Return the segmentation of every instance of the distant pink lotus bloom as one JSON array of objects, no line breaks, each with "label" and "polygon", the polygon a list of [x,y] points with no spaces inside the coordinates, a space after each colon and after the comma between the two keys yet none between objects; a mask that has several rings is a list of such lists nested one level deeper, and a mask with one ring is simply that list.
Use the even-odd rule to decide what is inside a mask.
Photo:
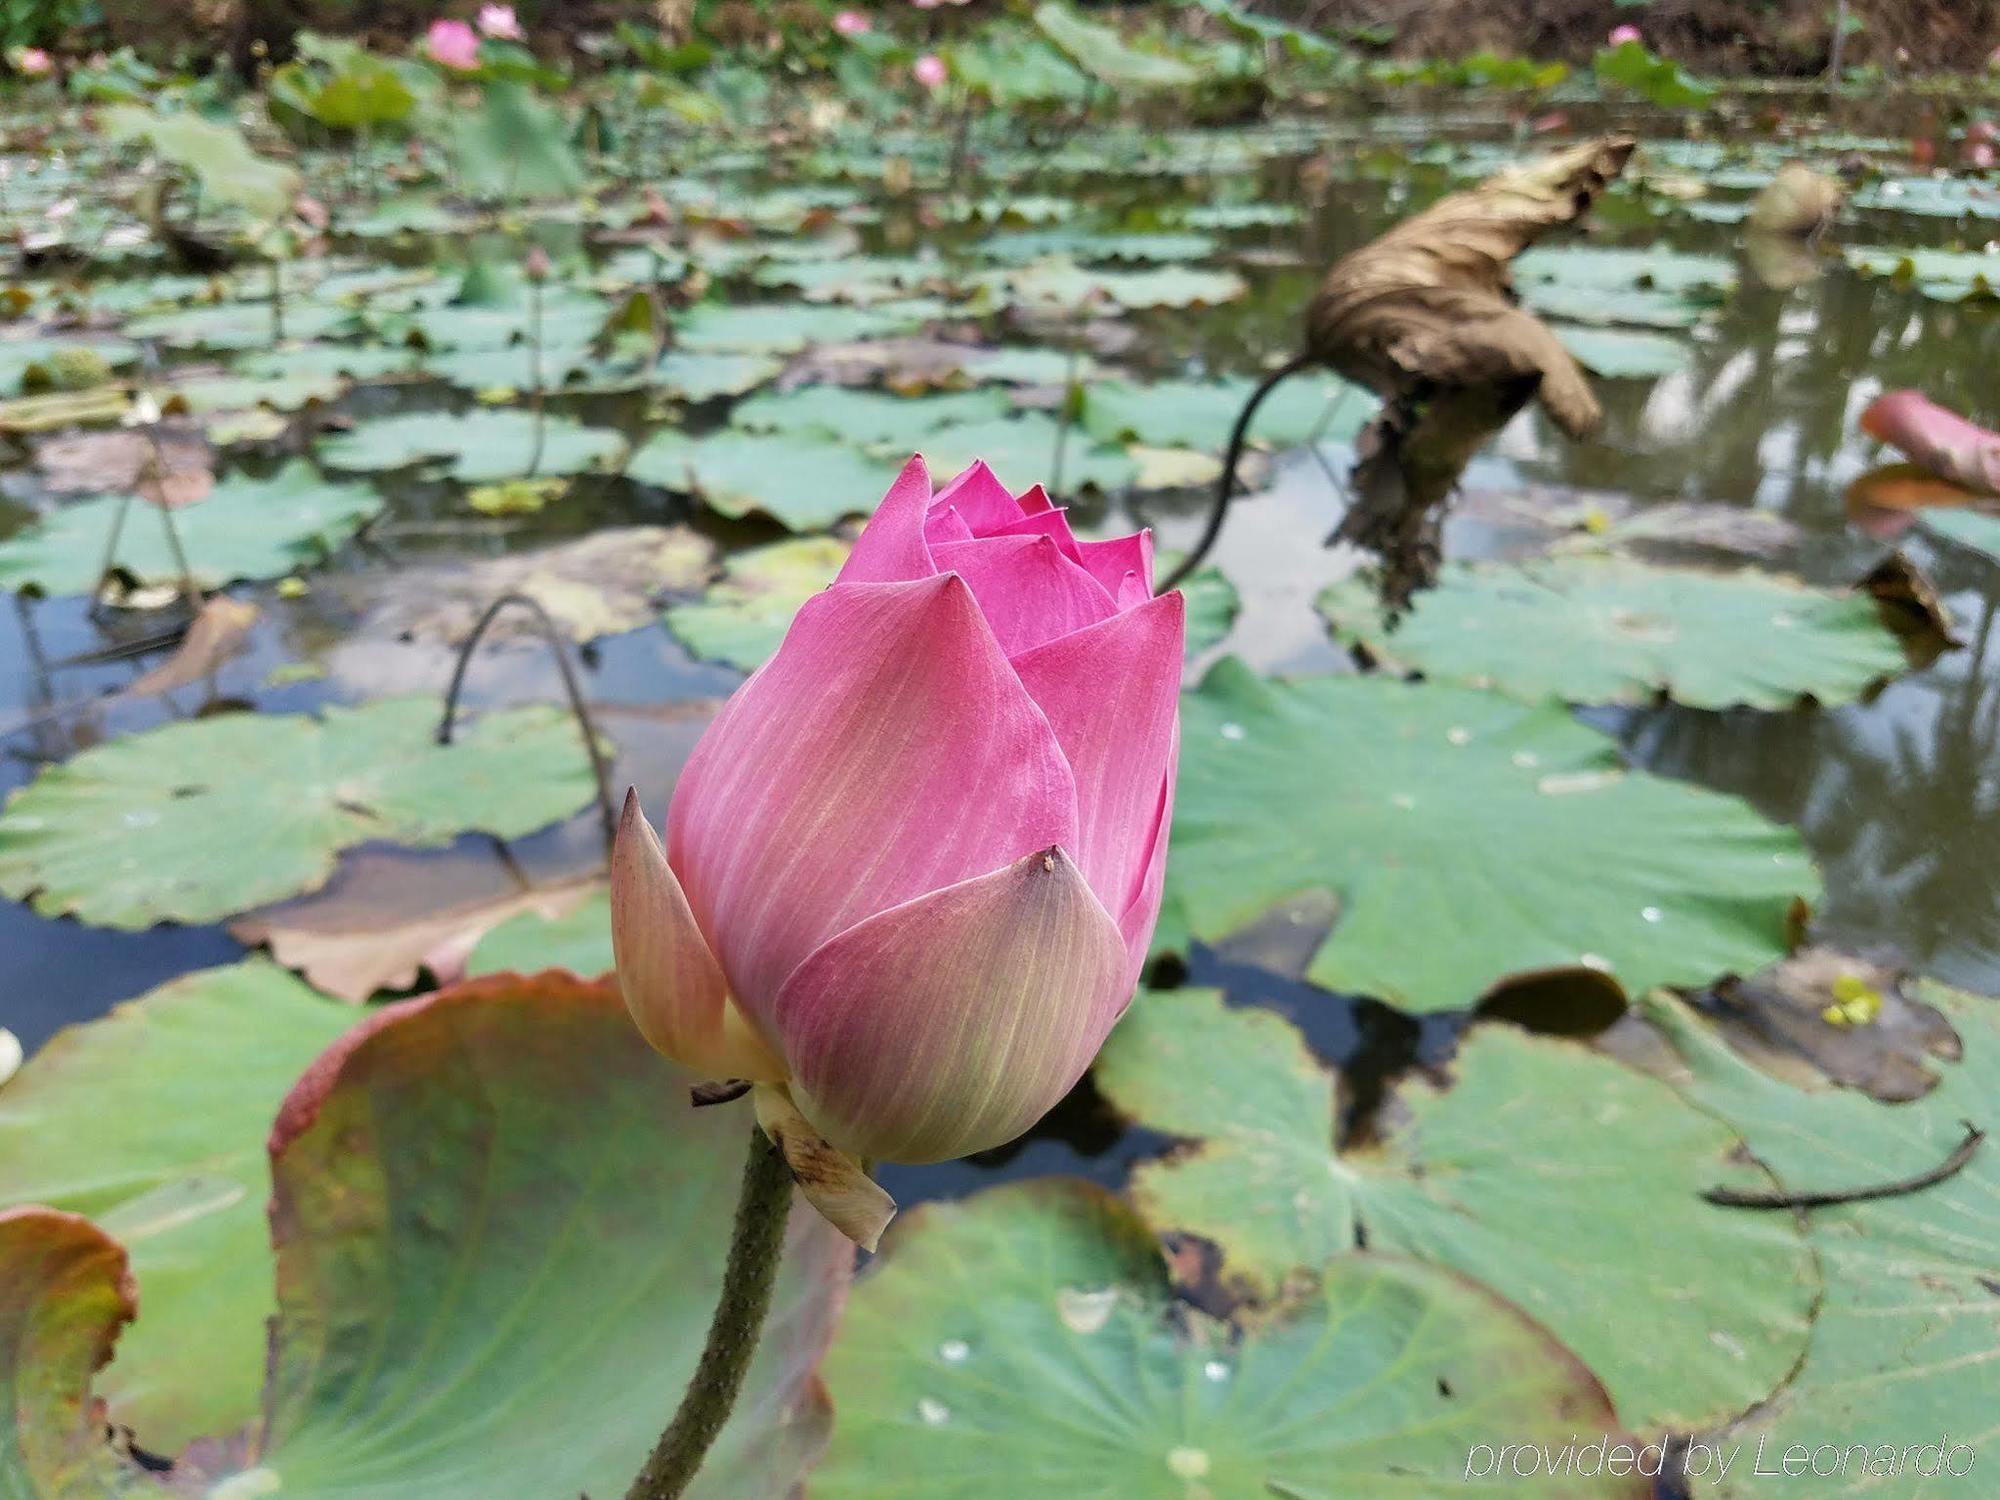
[{"label": "distant pink lotus bloom", "polygon": [[463,21],[440,18],[432,22],[427,32],[426,45],[430,57],[440,65],[457,70],[471,70],[478,67],[479,39],[471,26]]},{"label": "distant pink lotus bloom", "polygon": [[1643,36],[1638,26],[1628,23],[1614,28],[1607,36],[1608,45],[1615,48],[1628,43],[1643,43]]},{"label": "distant pink lotus bloom", "polygon": [[1976,142],[1966,147],[1965,160],[1967,165],[1976,170],[1989,170],[1994,167],[1996,160],[1996,153],[1994,145],[1984,142]]},{"label": "distant pink lotus bloom", "polygon": [[525,34],[518,20],[513,5],[489,3],[482,5],[478,13],[476,23],[480,33],[487,37],[514,40],[525,40]]},{"label": "distant pink lotus bloom", "polygon": [[11,57],[15,71],[25,76],[37,77],[48,75],[53,69],[53,61],[51,56],[44,48],[24,47],[16,50]]},{"label": "distant pink lotus bloom", "polygon": [[865,14],[854,10],[843,10],[835,15],[832,25],[835,31],[842,36],[852,37],[865,34],[872,30],[872,22]]},{"label": "distant pink lotus bloom", "polygon": [[949,69],[943,59],[935,54],[925,54],[917,59],[912,66],[912,74],[916,81],[927,88],[934,89],[945,83],[949,76]]},{"label": "distant pink lotus bloom", "polygon": [[918,8],[926,10],[936,8],[943,0],[912,0],[912,3]]}]

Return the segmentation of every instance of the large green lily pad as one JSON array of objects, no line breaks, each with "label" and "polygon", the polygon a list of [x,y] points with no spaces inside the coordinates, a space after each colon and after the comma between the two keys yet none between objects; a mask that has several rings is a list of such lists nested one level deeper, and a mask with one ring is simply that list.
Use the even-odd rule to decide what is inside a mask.
[{"label": "large green lily pad", "polygon": [[1566,348],[1584,367],[1605,378],[1649,378],[1672,373],[1685,367],[1692,361],[1692,350],[1686,342],[1658,333],[1625,329],[1556,324],[1552,327]]},{"label": "large green lily pad", "polygon": [[1099,1088],[1144,1124],[1201,1141],[1199,1148],[1138,1167],[1133,1192],[1157,1228],[1196,1232],[1222,1246],[1224,1275],[1262,1296],[1359,1241],[1473,1275],[1548,1326],[1604,1381],[1624,1419],[1640,1430],[1699,1429],[1730,1420],[1775,1389],[1799,1358],[1819,1289],[1815,1260],[1789,1217],[1745,1215],[1699,1201],[1699,1190],[1724,1179],[1768,1191],[1768,1175],[1731,1166],[1737,1134],[1654,1079],[1572,1042],[1530,1036],[1505,1025],[1479,1026],[1462,1046],[1451,1085],[1405,1082],[1385,1140],[1373,1147],[1335,1155],[1333,1083],[1291,1024],[1270,1011],[1229,1009],[1213,991],[1145,993],[1115,1032],[1097,1066]]},{"label": "large green lily pad", "polygon": [[1823,592],[1786,577],[1746,570],[1720,573],[1591,556],[1566,556],[1518,564],[1450,565],[1393,631],[1386,630],[1374,589],[1352,578],[1322,592],[1318,605],[1343,643],[1362,646],[1376,659],[1435,678],[1495,689],[1528,701],[1635,704],[1665,696],[1693,708],[1788,708],[1807,696],[1827,705],[1851,701],[1906,667],[1904,651],[1868,594]]},{"label": "large green lily pad", "polygon": [[1934,508],[1926,510],[1920,514],[1920,523],[1925,531],[1932,535],[1979,554],[1992,561],[2000,564],[2000,516],[1967,509]]},{"label": "large green lily pad", "polygon": [[[694,1110],[686,1076],[637,1043],[615,988],[551,974],[495,977],[380,1011],[338,1041],[293,1088],[269,1137],[277,1298],[263,1416],[246,1436],[222,1432],[175,1475],[208,1495],[282,1494],[302,1500],[491,1500],[498,1495],[620,1494],[682,1392],[712,1313],[750,1120],[746,1105]],[[773,1312],[743,1396],[690,1497],[738,1500],[788,1493],[824,1442],[825,1410],[810,1381],[841,1299],[852,1249],[813,1214],[795,1212]],[[111,1488],[23,1489],[23,1500],[101,1500]],[[0,1371],[19,1366],[20,1340],[0,1336]],[[30,1442],[54,1439],[33,1407],[23,1414]],[[75,1406],[85,1369],[54,1369]],[[174,1350],[160,1350],[156,1380],[175,1376]],[[29,1281],[9,1262],[0,1288]],[[107,1344],[116,1321],[100,1317],[98,1334]]]},{"label": "large green lily pad", "polygon": [[97,1393],[162,1451],[176,1452],[197,1437],[245,1425],[257,1415],[267,1320],[275,1311],[266,1264],[268,1177],[263,1146],[270,1122],[299,1073],[356,1018],[351,1008],[326,999],[276,965],[257,959],[184,976],[96,1021],[59,1033],[0,1094],[0,1208],[36,1203],[88,1216],[125,1246],[145,1296],[146,1319],[122,1339],[118,1359],[97,1383]]},{"label": "large green lily pad", "polygon": [[1308,970],[1314,982],[1425,1011],[1468,1005],[1502,974],[1580,963],[1610,972],[1633,994],[1660,983],[1700,984],[1724,971],[1750,972],[1783,953],[1791,904],[1817,887],[1800,839],[1731,797],[1622,768],[1610,742],[1556,706],[1526,707],[1490,693],[1374,677],[1324,677],[1265,683],[1234,658],[1224,658],[1183,701],[1182,762],[1161,939],[1219,939],[1245,926],[1285,899],[1316,890],[1335,894],[1342,914]]},{"label": "large green lily pad", "polygon": [[133,930],[161,921],[206,922],[319,887],[331,875],[339,850],[371,839],[438,846],[469,830],[519,837],[572,814],[596,793],[574,722],[563,711],[537,705],[492,712],[466,722],[450,747],[436,744],[437,702],[416,697],[327,709],[322,720],[300,715],[234,714],[188,721],[105,743],[43,772],[11,795],[0,818],[0,895],[33,900],[38,911]]},{"label": "large green lily pad", "polygon": [[[1185,1313],[1176,1332],[1160,1250],[1127,1206],[1085,1183],[1044,1180],[991,1189],[965,1202],[924,1204],[894,1229],[881,1266],[858,1286],[824,1371],[837,1414],[832,1444],[811,1485],[816,1500],[987,1500],[1031,1494],[1147,1500],[1314,1500],[1390,1494],[1428,1500],[1465,1494],[1469,1454],[1477,1443],[1555,1441],[1619,1426],[1601,1388],[1573,1356],[1507,1304],[1451,1273],[1387,1257],[1349,1255],[1326,1263],[1323,1286],[1281,1319],[1240,1333]],[[1645,1496],[1644,1480],[1558,1477],[1536,1491],[1539,1500]]]},{"label": "large green lily pad", "polygon": [[532,973],[555,967],[587,978],[608,974],[616,964],[611,942],[610,900],[608,891],[599,888],[564,916],[548,917],[534,911],[519,912],[480,937],[466,961],[466,975],[473,976],[503,972]]},{"label": "large green lily pad", "polygon": [[[204,500],[174,511],[174,521],[197,583],[215,589],[235,580],[277,577],[321,563],[383,510],[383,499],[367,484],[323,481],[305,460],[293,460],[265,479],[237,473],[219,482]],[[0,588],[57,595],[92,593],[101,581],[99,570],[123,496],[103,496],[63,506],[0,543]],[[178,581],[182,574],[159,515],[147,503],[132,502],[111,560],[142,583]]]},{"label": "large green lily pad", "polygon": [[[1991,1369],[2000,1352],[1996,1323],[2000,1281],[2000,1154],[1989,1139],[1961,1172],[1920,1192],[1811,1210],[1808,1240],[1823,1260],[1826,1289],[1800,1371],[1764,1407],[1711,1444],[1740,1445],[1740,1463],[1710,1493],[1749,1500],[1778,1481],[1750,1476],[1751,1457],[1762,1443],[1766,1469],[1778,1469],[1794,1446],[1819,1457],[1820,1477],[1805,1479],[1815,1496],[1922,1496],[1926,1500],[1980,1500],[1992,1487],[1984,1467],[1994,1422]],[[2000,1091],[2000,1032],[1993,1001],[1924,983],[1919,996],[1943,1011],[1963,1040],[1963,1061],[1941,1067],[1941,1083],[1921,1100],[1886,1106],[1852,1090],[1803,1091],[1749,1066],[1680,1003],[1663,995],[1647,1000],[1648,1017],[1667,1032],[1689,1073],[1683,1085],[1692,1100],[1728,1121],[1790,1192],[1841,1190],[1883,1185],[1936,1169],[1963,1139],[1967,1120],[1991,1128]],[[1908,1449],[1945,1442],[1963,1446],[1939,1474],[1940,1456]],[[1843,1465],[1824,1453],[1828,1444],[1849,1456]],[[1866,1446],[1865,1463],[1849,1450]]]},{"label": "large green lily pad", "polygon": [[0,1395],[0,1500],[57,1500],[113,1494],[116,1470],[87,1397],[90,1376],[108,1358],[119,1328],[134,1316],[134,1295],[123,1249],[79,1215],[34,1206],[0,1211]]},{"label": "large green lily pad", "polygon": [[394,469],[421,463],[441,463],[452,477],[468,484],[535,475],[566,475],[609,466],[625,446],[615,431],[587,427],[561,416],[544,415],[538,445],[536,416],[524,409],[480,409],[467,412],[412,412],[371,419],[351,430],[322,439],[317,448],[320,459],[334,468],[369,471]]},{"label": "large green lily pad", "polygon": [[794,353],[816,343],[836,343],[914,331],[948,311],[943,303],[921,298],[861,307],[820,303],[768,303],[735,305],[703,304],[689,311],[676,326],[676,347],[691,351],[730,351],[752,353]]},{"label": "large green lily pad", "polygon": [[786,392],[761,394],[742,403],[731,412],[730,424],[741,429],[807,435],[838,440],[861,447],[881,447],[909,453],[922,448],[931,434],[944,427],[1005,417],[1013,408],[1004,390],[992,387],[914,398],[835,385],[806,385]]},{"label": "large green lily pad", "polygon": [[695,440],[674,429],[663,429],[635,452],[625,470],[631,477],[666,488],[695,493],[708,505],[725,516],[738,517],[761,511],[795,531],[819,531],[848,516],[871,514],[893,484],[902,465],[890,459],[874,457],[838,441],[823,437],[724,431]]}]

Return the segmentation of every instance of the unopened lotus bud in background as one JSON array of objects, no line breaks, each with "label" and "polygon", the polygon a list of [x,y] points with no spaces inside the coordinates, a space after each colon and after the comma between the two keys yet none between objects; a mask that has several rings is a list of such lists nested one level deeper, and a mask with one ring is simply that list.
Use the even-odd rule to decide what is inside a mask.
[{"label": "unopened lotus bud in background", "polygon": [[542,282],[548,278],[551,268],[550,259],[545,249],[539,245],[531,245],[524,258],[524,272],[531,281]]},{"label": "unopened lotus bud in background", "polygon": [[470,25],[463,21],[440,18],[432,22],[426,35],[426,49],[430,57],[441,66],[461,71],[473,70],[479,66],[479,38]]},{"label": "unopened lotus bud in background", "polygon": [[514,6],[489,2],[481,6],[477,14],[476,22],[479,32],[486,37],[519,41],[525,40],[525,34],[518,20]]},{"label": "unopened lotus bud in background", "polygon": [[926,1163],[1002,1145],[1029,1127],[1075,1084],[1132,996],[1158,914],[1174,787],[1184,614],[1179,594],[1153,596],[1150,536],[1083,542],[1038,487],[1014,496],[980,463],[935,494],[922,459],[912,459],[867,527],[834,585],[801,607],[778,651],[727,703],[680,774],[660,841],[630,798],[612,862],[613,931],[621,988],[640,1030],[659,1051],[705,1074],[775,1084],[828,1144],[853,1158]]},{"label": "unopened lotus bud in background", "polygon": [[1876,398],[1862,414],[1859,425],[1866,434],[1894,447],[1919,466],[1981,495],[2000,495],[2000,434],[1985,429],[1913,390],[1897,390]]}]

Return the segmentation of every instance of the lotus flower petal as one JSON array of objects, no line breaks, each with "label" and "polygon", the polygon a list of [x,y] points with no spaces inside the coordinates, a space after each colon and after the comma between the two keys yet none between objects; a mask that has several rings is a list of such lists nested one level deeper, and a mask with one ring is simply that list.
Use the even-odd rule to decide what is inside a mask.
[{"label": "lotus flower petal", "polygon": [[920,455],[910,459],[869,522],[836,579],[836,584],[903,581],[931,577],[937,572],[925,539],[925,520],[932,504],[932,488],[928,471]]},{"label": "lotus flower petal", "polygon": [[[1071,530],[1066,509],[1046,507],[1028,512],[989,534],[995,536],[1045,535],[1054,540],[1064,556],[1079,567],[1084,565],[1081,546]],[[1029,494],[1039,494],[1039,488]]]},{"label": "lotus flower petal", "polygon": [[897,1211],[893,1198],[869,1177],[863,1164],[854,1156],[831,1145],[801,1114],[783,1085],[760,1084],[753,1091],[753,1105],[760,1127],[783,1155],[797,1185],[822,1216],[863,1249],[876,1251],[881,1234]]},{"label": "lotus flower petal", "polygon": [[1052,536],[986,536],[933,549],[938,568],[957,574],[967,582],[1006,654],[1010,657],[1113,616],[1117,609],[1113,597],[1079,565],[1066,557]]},{"label": "lotus flower petal", "polygon": [[1143,582],[1146,596],[1150,597],[1153,590],[1153,550],[1150,530],[1108,540],[1082,542],[1078,544],[1083,566],[1116,598],[1127,574],[1136,574]]},{"label": "lotus flower petal", "polygon": [[1155,850],[1155,832],[1176,722],[1184,649],[1184,600],[1175,591],[1016,657],[1013,664],[1023,683],[1048,718],[1075,778],[1080,808],[1075,860],[1108,912],[1120,917],[1137,897]]},{"label": "lotus flower petal", "polygon": [[726,979],[694,919],[683,892],[642,809],[636,791],[628,791],[611,861],[612,935],[619,982],[627,1006],[641,1034],[661,1054],[714,1077],[780,1080],[786,1075],[783,1066],[730,1000]]},{"label": "lotus flower petal", "polygon": [[907,1162],[942,1160],[990,1148],[1019,1135],[1063,1096],[1086,1068],[1123,1006],[1127,952],[1116,925],[1063,850],[1052,846],[990,872],[870,917],[820,946],[786,981],[774,1016],[793,1075],[791,1093],[803,1114],[831,1140],[865,1156]]},{"label": "lotus flower petal", "polygon": [[1125,910],[1119,914],[1119,927],[1127,946],[1129,959],[1126,984],[1128,994],[1136,985],[1146,959],[1162,903],[1166,862],[1172,821],[1180,739],[1178,721],[1173,727],[1159,804],[1152,820],[1147,854],[1138,890]]},{"label": "lotus flower petal", "polygon": [[2000,435],[1981,427],[1913,390],[1898,390],[1876,398],[1863,413],[1859,422],[1864,432],[1898,449],[1918,464],[1979,494],[2000,495]]},{"label": "lotus flower petal", "polygon": [[1029,851],[1075,840],[1077,815],[1075,784],[1048,722],[1009,666],[965,582],[953,574],[908,583],[836,586],[806,601],[778,652],[727,703],[680,776],[667,822],[669,859],[741,1005],[767,1030],[780,983],[821,943],[866,917],[1017,859]]}]

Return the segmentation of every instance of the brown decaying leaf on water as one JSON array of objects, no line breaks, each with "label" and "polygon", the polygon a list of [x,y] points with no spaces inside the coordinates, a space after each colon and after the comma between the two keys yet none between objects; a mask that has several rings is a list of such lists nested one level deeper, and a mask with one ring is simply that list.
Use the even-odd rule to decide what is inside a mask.
[{"label": "brown decaying leaf on water", "polygon": [[1939,1081],[1931,1060],[1957,1061],[1962,1051],[1960,1039],[1945,1015],[1920,998],[1909,970],[1889,956],[1848,953],[1811,945],[1749,978],[1728,975],[1691,999],[1745,1055],[1770,1070],[1812,1086],[1820,1078],[1868,1093],[1884,1102],[1904,1102],[1921,1097]]},{"label": "brown decaying leaf on water", "polygon": [[1744,256],[1746,265],[1759,282],[1774,291],[1789,291],[1814,279],[1821,273],[1820,241],[1845,198],[1845,185],[1797,162],[1785,163],[1753,202],[1745,223]]},{"label": "brown decaying leaf on water", "polygon": [[[139,428],[73,433],[43,441],[36,448],[35,461],[49,490],[66,494],[114,494],[138,490],[149,502],[176,507],[203,498],[213,483],[213,450],[198,430],[161,424],[156,451],[153,438]],[[150,482],[157,464],[165,471],[158,486]]]},{"label": "brown decaying leaf on water", "polygon": [[205,599],[178,646],[169,658],[141,676],[123,691],[129,696],[156,695],[172,691],[213,675],[221,665],[238,653],[260,613],[255,604],[218,594]]},{"label": "brown decaying leaf on water", "polygon": [[1577,222],[1624,168],[1636,144],[1631,137],[1610,134],[1502,173],[1474,188],[1448,197],[1338,261],[1328,273],[1308,313],[1307,355],[1382,396],[1384,407],[1362,436],[1355,473],[1356,501],[1335,536],[1381,556],[1383,601],[1397,611],[1436,575],[1440,511],[1470,457],[1530,399],[1538,399],[1565,434],[1581,439],[1596,429],[1602,412],[1581,366],[1543,322],[1516,302],[1510,273],[1513,258],[1552,230]]}]

